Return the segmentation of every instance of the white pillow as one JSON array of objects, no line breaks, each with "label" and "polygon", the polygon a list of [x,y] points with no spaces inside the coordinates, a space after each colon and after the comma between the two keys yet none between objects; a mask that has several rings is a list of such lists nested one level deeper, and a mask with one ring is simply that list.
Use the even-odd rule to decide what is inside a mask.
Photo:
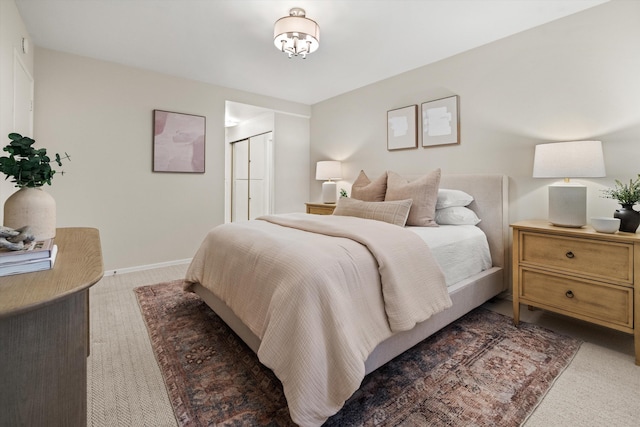
[{"label": "white pillow", "polygon": [[456,206],[436,210],[435,219],[439,225],[477,225],[481,220],[479,219],[474,211],[466,207]]},{"label": "white pillow", "polygon": [[441,209],[449,207],[462,207],[467,206],[474,200],[472,196],[465,192],[460,190],[450,189],[439,189],[438,192],[436,205],[436,209]]}]

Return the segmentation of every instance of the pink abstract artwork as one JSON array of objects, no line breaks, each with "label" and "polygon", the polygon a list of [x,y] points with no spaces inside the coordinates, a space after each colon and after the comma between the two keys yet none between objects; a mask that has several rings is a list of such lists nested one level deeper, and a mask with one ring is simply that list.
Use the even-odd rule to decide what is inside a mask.
[{"label": "pink abstract artwork", "polygon": [[153,172],[182,172],[205,173],[205,117],[201,116],[158,110],[154,110],[153,164]]}]

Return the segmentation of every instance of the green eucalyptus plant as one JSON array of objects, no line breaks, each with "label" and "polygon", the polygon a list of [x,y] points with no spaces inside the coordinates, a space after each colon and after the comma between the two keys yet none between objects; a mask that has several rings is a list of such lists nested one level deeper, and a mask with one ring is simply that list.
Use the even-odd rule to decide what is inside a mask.
[{"label": "green eucalyptus plant", "polygon": [[[33,147],[35,140],[17,133],[10,133],[8,136],[11,142],[2,149],[10,155],[0,158],[0,171],[6,175],[6,179],[13,178],[12,180],[18,188],[28,187],[32,188],[36,187],[40,187],[46,184],[51,185],[51,181],[56,171],[52,169],[50,164],[51,160],[45,148],[37,149]],[[58,166],[62,166],[62,159],[70,160],[70,157],[66,152],[63,158],[56,152],[54,160]]]},{"label": "green eucalyptus plant", "polygon": [[640,201],[640,175],[639,173],[635,180],[630,178],[629,184],[625,184],[616,179],[614,188],[610,188],[603,190],[604,195],[603,197],[617,200],[622,205],[634,205]]}]

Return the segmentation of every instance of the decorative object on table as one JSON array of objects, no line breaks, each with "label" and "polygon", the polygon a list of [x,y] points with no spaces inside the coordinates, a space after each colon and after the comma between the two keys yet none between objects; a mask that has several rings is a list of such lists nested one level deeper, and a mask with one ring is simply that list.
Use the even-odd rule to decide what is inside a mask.
[{"label": "decorative object on table", "polygon": [[591,224],[595,231],[603,233],[611,234],[616,232],[619,228],[621,222],[619,218],[603,217],[591,217]]},{"label": "decorative object on table", "polygon": [[290,9],[289,16],[281,18],[274,24],[274,44],[278,49],[287,54],[290,60],[294,56],[301,56],[305,60],[307,55],[316,51],[319,47],[319,27],[316,22],[306,17],[306,11],[301,8],[295,7]]},{"label": "decorative object on table", "polygon": [[58,247],[54,244],[51,249],[49,257],[23,260],[12,262],[8,262],[0,263],[0,277],[10,275],[27,273],[52,269],[54,266],[57,255]]},{"label": "decorative object on table", "polygon": [[53,244],[53,239],[42,240],[38,241],[30,232],[30,227],[27,226],[17,230],[14,230],[8,227],[0,227],[0,277],[4,276],[45,270],[53,268],[57,252],[57,246]]},{"label": "decorative object on table", "polygon": [[422,146],[425,147],[456,144],[460,144],[460,128],[459,111],[458,107],[459,97],[457,95],[426,102],[421,104],[422,126]]},{"label": "decorative object on table", "polygon": [[[42,190],[42,186],[46,184],[51,185],[51,181],[56,171],[52,169],[50,164],[51,160],[45,148],[37,149],[33,147],[35,140],[16,133],[11,133],[7,136],[12,141],[2,149],[10,154],[0,158],[0,171],[6,175],[6,179],[12,178],[12,180],[19,189],[6,200],[4,207],[4,226],[17,229],[28,225],[37,240],[52,238],[56,235],[56,208],[55,201],[52,196]],[[63,159],[71,160],[67,153],[62,157],[56,153],[54,160],[61,167]]]},{"label": "decorative object on table", "polygon": [[571,142],[563,142],[539,144],[535,146],[533,173],[533,178],[564,178],[564,182],[554,183],[548,187],[549,193],[548,219],[551,224],[562,227],[580,228],[587,224],[586,207],[586,186],[574,182],[570,182],[570,178],[605,177],[605,168],[601,141],[573,141]]},{"label": "decorative object on table", "polygon": [[335,203],[337,199],[336,194],[336,183],[332,180],[338,180],[342,178],[341,162],[337,161],[318,161],[316,167],[316,180],[325,180],[322,186],[322,203]]},{"label": "decorative object on table", "polygon": [[[15,250],[5,247],[0,247],[0,265],[25,261],[30,261],[47,258],[51,257],[54,244],[54,239],[47,239],[43,240],[32,240],[22,244],[22,250]],[[12,237],[7,237],[4,239],[9,239]]]},{"label": "decorative object on table", "polygon": [[153,142],[153,172],[168,172],[205,173],[205,148],[206,118],[202,116],[157,110],[153,110],[154,131]]},{"label": "decorative object on table", "polygon": [[417,104],[389,111],[387,113],[387,147],[388,151],[395,150],[417,148]]},{"label": "decorative object on table", "polygon": [[617,200],[622,207],[614,212],[614,218],[620,218],[620,231],[625,232],[635,233],[640,223],[640,212],[633,209],[633,206],[640,201],[640,173],[635,180],[630,179],[629,184],[625,184],[616,179],[615,182],[615,187],[603,190],[604,197]]},{"label": "decorative object on table", "polygon": [[32,234],[29,226],[25,226],[15,230],[9,227],[0,226],[0,262],[5,251],[21,251],[30,246],[35,240],[35,236]]},{"label": "decorative object on table", "polygon": [[343,188],[341,188],[339,193],[341,198],[347,198],[348,196],[347,191]]}]

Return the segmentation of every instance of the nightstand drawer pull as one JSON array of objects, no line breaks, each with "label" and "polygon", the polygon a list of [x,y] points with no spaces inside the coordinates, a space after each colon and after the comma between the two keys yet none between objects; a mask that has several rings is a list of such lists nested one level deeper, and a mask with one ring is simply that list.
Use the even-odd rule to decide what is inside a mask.
[{"label": "nightstand drawer pull", "polygon": [[565,294],[565,296],[569,298],[573,298],[574,296],[573,292],[570,290],[568,290]]},{"label": "nightstand drawer pull", "polygon": [[570,251],[565,254],[567,258],[570,258],[571,259],[575,257],[574,253],[571,251]]}]

